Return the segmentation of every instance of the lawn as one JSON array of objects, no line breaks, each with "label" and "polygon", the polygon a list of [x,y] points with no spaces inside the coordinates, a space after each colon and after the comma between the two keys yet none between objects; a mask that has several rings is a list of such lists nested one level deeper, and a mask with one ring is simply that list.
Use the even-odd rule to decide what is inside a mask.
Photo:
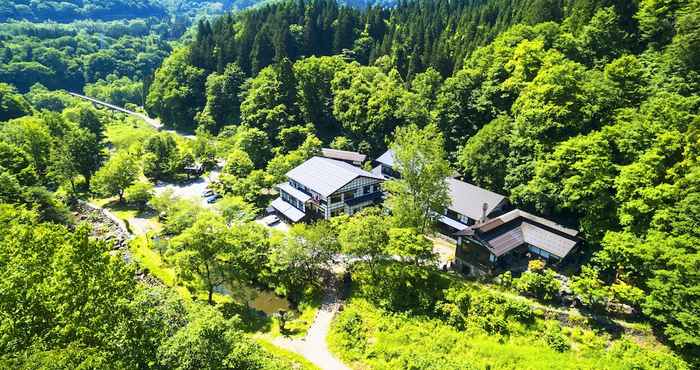
[{"label": "lawn", "polygon": [[113,121],[106,126],[106,133],[107,139],[113,146],[116,150],[127,149],[133,145],[143,143],[145,139],[158,132],[154,128],[141,120],[131,117],[127,117],[123,120],[117,121]]}]

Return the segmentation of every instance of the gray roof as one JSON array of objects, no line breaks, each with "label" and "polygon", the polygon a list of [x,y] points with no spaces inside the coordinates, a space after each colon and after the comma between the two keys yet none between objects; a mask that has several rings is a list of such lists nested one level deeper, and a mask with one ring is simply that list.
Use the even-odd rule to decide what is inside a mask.
[{"label": "gray roof", "polygon": [[494,255],[501,256],[518,247],[525,244],[534,246],[562,258],[569,254],[574,247],[579,241],[577,230],[566,228],[551,221],[517,209],[490,220],[482,224],[473,226],[455,234],[477,239],[484,243]]},{"label": "gray roof", "polygon": [[448,208],[456,212],[464,215],[474,220],[478,220],[482,217],[483,209],[483,203],[487,204],[486,214],[488,215],[506,199],[506,197],[474,185],[451,178],[448,178],[447,181],[452,204]]},{"label": "gray roof", "polygon": [[523,220],[521,224],[503,233],[498,234],[493,237],[487,236],[482,236],[481,239],[486,241],[492,253],[497,256],[501,256],[518,247],[525,244],[531,245],[537,247],[561,258],[565,257],[573,248],[577,244],[578,240],[574,238],[568,238],[550,231],[539,226]]},{"label": "gray roof", "polygon": [[394,153],[392,149],[389,149],[378,158],[375,161],[385,165],[393,168],[393,167],[395,163],[394,157]]},{"label": "gray roof", "polygon": [[383,180],[383,177],[370,173],[348,163],[323,157],[313,157],[287,173],[287,177],[326,197],[333,193],[356,178],[361,177],[365,177],[379,180]]},{"label": "gray roof", "polygon": [[521,218],[537,223],[573,237],[578,236],[578,231],[573,229],[567,228],[547,219],[533,215],[527,212],[517,209],[516,209],[497,217],[477,226],[478,230],[482,232],[487,232],[492,230],[503,224],[509,223],[516,219]]},{"label": "gray roof", "polygon": [[311,196],[293,187],[287,182],[279,184],[276,187],[280,190],[286,192],[286,193],[304,203],[310,199],[311,199]]},{"label": "gray roof", "polygon": [[290,204],[279,197],[272,201],[270,205],[277,210],[283,214],[293,222],[297,222],[305,216],[305,213]]},{"label": "gray roof", "polygon": [[322,148],[321,151],[323,157],[340,160],[346,161],[359,162],[364,162],[367,156],[363,154],[357,152],[340,150],[328,148]]},{"label": "gray roof", "polygon": [[443,215],[441,215],[438,220],[442,223],[451,227],[459,231],[463,230],[468,228],[469,226],[462,223],[462,222],[455,220]]}]

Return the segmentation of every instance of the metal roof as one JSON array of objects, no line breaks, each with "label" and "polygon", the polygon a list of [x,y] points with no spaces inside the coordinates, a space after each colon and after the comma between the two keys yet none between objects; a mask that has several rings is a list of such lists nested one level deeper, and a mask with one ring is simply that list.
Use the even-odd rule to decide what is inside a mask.
[{"label": "metal roof", "polygon": [[521,225],[524,241],[528,244],[537,247],[562,258],[566,256],[573,248],[577,244],[578,240],[565,237],[525,221]]},{"label": "metal roof", "polygon": [[448,187],[451,200],[451,204],[448,208],[458,213],[465,215],[473,220],[477,220],[481,219],[483,211],[483,204],[486,203],[487,205],[486,215],[488,215],[507,198],[504,196],[476,186],[453,178],[447,178]]},{"label": "metal roof", "polygon": [[276,187],[280,190],[286,193],[304,203],[310,199],[311,199],[311,196],[295,188],[288,183],[286,182],[284,183],[278,184]]},{"label": "metal roof", "polygon": [[475,227],[482,232],[487,232],[496,228],[503,224],[509,223],[516,219],[521,218],[537,223],[554,230],[574,237],[578,235],[578,231],[573,229],[567,228],[547,219],[533,215],[527,212],[517,209],[516,209],[488,221]]},{"label": "metal roof", "polygon": [[[534,246],[562,258],[569,254],[579,241],[577,230],[566,228],[551,221],[517,209],[479,225],[476,225],[455,234],[477,239],[487,246],[494,255],[500,256],[505,254],[517,247],[526,244]],[[475,232],[471,236],[469,232]]]},{"label": "metal roof", "polygon": [[469,228],[467,227],[469,226],[458,221],[452,219],[446,216],[442,215],[438,220],[442,223],[447,225],[459,231]]},{"label": "metal roof", "polygon": [[272,201],[270,205],[288,218],[293,222],[296,222],[302,219],[305,215],[305,213],[301,211],[279,197]]},{"label": "metal roof", "polygon": [[287,177],[320,194],[325,197],[330,195],[356,178],[361,177],[365,177],[379,180],[383,180],[383,177],[370,173],[348,163],[332,159],[320,157],[313,157],[287,173]]},{"label": "metal roof", "polygon": [[385,165],[393,168],[393,167],[395,163],[394,153],[392,149],[389,149],[378,158],[375,161]]},{"label": "metal roof", "polygon": [[328,148],[322,148],[321,151],[323,157],[340,160],[356,162],[364,162],[367,156],[363,154],[357,152],[340,150]]}]

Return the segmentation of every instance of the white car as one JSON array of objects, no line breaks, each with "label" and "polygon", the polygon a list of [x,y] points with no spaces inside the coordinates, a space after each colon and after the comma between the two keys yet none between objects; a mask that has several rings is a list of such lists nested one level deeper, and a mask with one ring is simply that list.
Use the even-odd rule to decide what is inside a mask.
[{"label": "white car", "polygon": [[265,223],[267,226],[271,226],[274,225],[280,221],[279,217],[275,215],[271,215],[266,218]]}]

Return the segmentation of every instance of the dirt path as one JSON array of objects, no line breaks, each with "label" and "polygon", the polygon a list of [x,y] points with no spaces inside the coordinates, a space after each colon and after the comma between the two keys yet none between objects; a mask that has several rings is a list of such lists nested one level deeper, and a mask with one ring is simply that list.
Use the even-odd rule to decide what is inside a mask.
[{"label": "dirt path", "polygon": [[326,370],[351,370],[329,351],[326,340],[333,317],[337,312],[341,303],[336,290],[333,288],[327,292],[313,322],[310,327],[305,337],[300,339],[294,339],[287,337],[279,337],[273,340],[273,344],[301,355],[320,368]]}]

